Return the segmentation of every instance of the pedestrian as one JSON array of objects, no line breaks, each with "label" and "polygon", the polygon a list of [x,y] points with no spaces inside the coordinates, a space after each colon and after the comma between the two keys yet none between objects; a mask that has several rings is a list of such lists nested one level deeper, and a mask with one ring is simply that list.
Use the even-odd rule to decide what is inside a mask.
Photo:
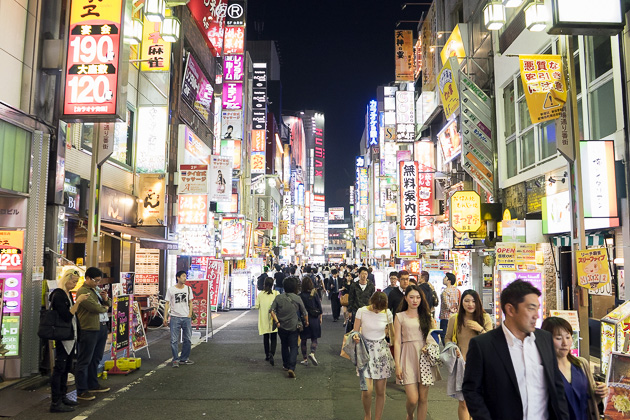
[{"label": "pedestrian", "polygon": [[83,294],[77,297],[75,304],[70,291],[74,289],[79,279],[79,272],[75,270],[70,270],[65,272],[58,283],[59,287],[52,292],[49,297],[50,305],[50,309],[57,312],[60,319],[67,323],[71,323],[74,334],[73,338],[69,340],[55,340],[55,362],[51,378],[51,401],[50,412],[67,412],[74,411],[74,406],[79,404],[75,401],[71,400],[67,398],[67,390],[68,374],[72,367],[72,362],[75,357],[77,348],[78,326],[76,315],[79,305],[90,296],[87,294]]},{"label": "pedestrian", "polygon": [[282,267],[280,266],[276,266],[276,272],[274,275],[274,279],[275,283],[274,288],[279,294],[283,294],[283,289],[282,285],[285,277],[286,277],[286,275]]},{"label": "pedestrian", "polygon": [[264,290],[258,293],[254,308],[259,310],[258,323],[258,327],[259,335],[263,335],[263,343],[265,354],[265,361],[267,361],[274,367],[274,357],[277,344],[277,328],[273,321],[270,313],[270,309],[275,297],[279,295],[278,291],[272,289],[274,283],[274,279],[270,277],[265,279]]},{"label": "pedestrian", "polygon": [[[168,288],[165,298],[165,318],[164,325],[169,325],[170,327],[172,358],[172,367],[177,369],[181,365],[191,365],[195,363],[189,359],[191,348],[192,327],[191,323],[193,311],[192,306],[192,291],[190,287],[186,285],[187,275],[185,271],[177,271],[176,276],[177,284]],[[182,344],[181,355],[179,349],[180,334],[182,338]]]},{"label": "pedestrian", "polygon": [[87,401],[96,399],[93,393],[109,392],[110,388],[103,386],[98,382],[97,375],[98,367],[102,359],[109,332],[108,323],[108,311],[111,305],[106,291],[98,289],[97,285],[101,281],[103,273],[97,267],[89,267],[85,273],[85,281],[76,294],[78,300],[81,295],[89,295],[80,303],[76,314],[78,319],[81,333],[78,338],[78,350],[75,371],[75,380],[77,391],[77,399]]},{"label": "pedestrian", "polygon": [[373,283],[368,282],[368,269],[363,265],[359,270],[359,281],[352,284],[349,290],[349,308],[353,318],[350,325],[354,325],[354,320],[358,309],[369,304],[369,300],[375,291],[375,287]]},{"label": "pedestrian", "polygon": [[570,419],[561,375],[554,350],[551,333],[536,328],[540,303],[539,298],[541,292],[528,282],[521,280],[515,280],[502,291],[500,298],[501,308],[505,318],[501,326],[471,339],[468,350],[462,390],[470,416],[476,420],[536,420],[545,419],[566,420]]},{"label": "pedestrian", "polygon": [[426,299],[418,286],[410,284],[405,290],[405,295],[394,323],[394,356],[396,364],[396,373],[397,383],[405,386],[407,419],[413,420],[415,412],[418,419],[426,420],[428,405],[428,395],[429,387],[434,385],[439,376],[436,369],[426,359],[418,356],[422,354],[428,354],[431,348],[434,359],[438,357],[439,347],[429,336],[430,331],[434,328],[434,321],[431,317]]},{"label": "pedestrian", "polygon": [[441,292],[440,307],[440,312],[439,316],[440,320],[440,326],[442,343],[445,343],[445,336],[448,325],[449,318],[453,315],[458,312],[460,300],[460,293],[456,286],[456,276],[452,273],[446,273],[442,283],[447,287]]},{"label": "pedestrian", "polygon": [[[395,371],[394,361],[385,338],[387,330],[391,339],[395,337],[393,326],[393,315],[387,307],[387,296],[382,292],[375,292],[370,298],[367,306],[363,306],[357,310],[354,325],[353,331],[361,333],[369,354],[369,361],[364,373],[367,384],[367,391],[362,391],[362,397],[365,419],[371,419],[372,392],[375,391],[375,420],[381,419],[385,402],[385,395],[387,380]],[[367,283],[367,269],[360,271]],[[354,337],[355,342],[360,341],[359,337]]]},{"label": "pedestrian", "polygon": [[298,283],[298,278],[293,276],[285,278],[283,285],[285,293],[277,296],[272,303],[270,310],[272,317],[278,328],[278,332],[281,342],[281,346],[283,363],[283,367],[287,372],[289,378],[296,378],[295,370],[298,348],[298,335],[300,330],[309,326],[308,314],[301,299],[296,294]]},{"label": "pedestrian", "polygon": [[395,318],[396,314],[400,305],[404,299],[404,293],[406,289],[410,283],[410,277],[409,272],[405,270],[401,270],[399,273],[399,285],[396,289],[391,290],[388,296],[388,306]]},{"label": "pedestrian", "polygon": [[339,320],[341,308],[340,299],[340,295],[341,279],[339,278],[338,271],[335,267],[331,271],[331,276],[327,282],[327,287],[329,298],[331,302],[331,308],[332,312],[333,322],[337,322]]},{"label": "pedestrian", "polygon": [[266,278],[270,276],[268,274],[269,268],[268,266],[264,266],[263,269],[263,273],[258,276],[257,279],[257,285],[256,283],[257,290],[262,291],[264,288],[264,283]]},{"label": "pedestrian", "polygon": [[[349,292],[350,288],[354,282],[353,276],[351,272],[346,272],[342,286],[339,291],[340,303],[341,305],[341,296],[348,296],[347,300],[349,304]],[[343,326],[348,330],[347,326],[350,325],[349,321],[351,317],[351,313],[349,309],[348,304],[342,306],[342,309],[344,320]],[[352,328],[352,326],[349,327]]]},{"label": "pedestrian", "polygon": [[390,283],[389,286],[384,289],[383,292],[389,297],[390,292],[398,287],[398,272],[394,271],[393,271],[389,273],[389,279]]},{"label": "pedestrian", "polygon": [[[323,310],[320,298],[312,282],[309,278],[305,278],[302,283],[302,288],[300,297],[308,314],[308,326],[304,328],[300,335],[301,341],[301,350],[303,358],[301,364],[308,366],[309,358],[313,365],[317,366],[318,362],[315,356],[318,344],[318,340],[321,336],[321,325],[323,314]],[[309,338],[311,342],[310,352],[307,358],[307,342]]]},{"label": "pedestrian", "polygon": [[543,322],[541,328],[551,333],[553,338],[553,343],[560,372],[562,373],[562,379],[566,396],[571,420],[600,420],[598,405],[602,400],[608,396],[609,390],[605,383],[595,382],[588,361],[583,358],[574,356],[570,353],[573,342],[573,331],[569,322],[562,318],[556,317],[548,317]]},{"label": "pedestrian", "polygon": [[[457,313],[450,317],[447,323],[447,327],[445,333],[445,344],[452,342],[457,345],[458,349],[456,352],[458,358],[462,358],[466,361],[470,340],[474,337],[492,330],[492,318],[483,309],[481,301],[478,293],[472,289],[468,289],[463,292],[460,305]],[[459,420],[470,420],[470,415],[463,398],[459,400],[458,415]]]},{"label": "pedestrian", "polygon": [[421,271],[419,278],[418,285],[424,294],[426,299],[429,306],[430,312],[433,318],[435,315],[434,309],[439,303],[439,298],[436,293],[434,288],[429,281],[430,276],[427,271]]}]

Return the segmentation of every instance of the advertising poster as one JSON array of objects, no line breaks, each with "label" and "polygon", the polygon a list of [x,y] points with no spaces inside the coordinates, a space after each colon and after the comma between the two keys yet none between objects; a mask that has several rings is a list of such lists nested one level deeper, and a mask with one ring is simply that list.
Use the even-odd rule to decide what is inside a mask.
[{"label": "advertising poster", "polygon": [[4,290],[3,299],[4,301],[3,314],[17,314],[21,313],[22,289],[22,273],[6,273],[0,272],[0,278],[2,278],[4,282]]},{"label": "advertising poster", "polygon": [[206,194],[208,191],[208,165],[198,165],[182,164],[179,165],[180,179],[177,188],[177,194]]},{"label": "advertising poster", "polygon": [[23,266],[24,231],[4,231],[0,230],[0,271],[21,271]]},{"label": "advertising poster", "polygon": [[239,81],[243,81],[244,73],[244,55],[226,55],[224,59],[223,80],[228,82]]},{"label": "advertising poster", "polygon": [[239,269],[233,271],[231,276],[232,282],[232,307],[235,309],[247,309],[251,307],[250,303],[251,293],[251,272],[248,270],[243,270]]},{"label": "advertising poster", "polygon": [[208,213],[207,195],[178,195],[178,224],[198,224],[207,225]]},{"label": "advertising poster", "polygon": [[414,66],[415,68],[413,45],[413,30],[395,30],[395,57],[396,79],[397,82],[412,82],[415,80],[414,75]]},{"label": "advertising poster", "polygon": [[375,248],[381,249],[388,248],[390,243],[389,234],[389,223],[385,222],[381,222],[374,225],[374,234]]},{"label": "advertising poster", "polygon": [[121,55],[120,48],[123,4],[122,0],[95,3],[73,0],[70,6],[70,16],[65,73],[64,104],[63,113],[67,115],[81,116],[106,115],[115,116],[117,112],[117,100],[121,99],[125,103],[125,98],[118,98],[118,78]]},{"label": "advertising poster", "polygon": [[131,314],[131,330],[132,348],[134,352],[144,348],[148,346],[148,344],[142,320],[142,316],[138,302],[134,301],[133,304],[133,310]]},{"label": "advertising poster", "polygon": [[5,354],[5,357],[12,356],[18,356],[19,352],[20,332],[20,316],[4,316],[2,319],[1,331],[2,339],[2,343],[9,352]]},{"label": "advertising poster", "polygon": [[130,295],[121,295],[114,298],[112,309],[112,355],[113,356],[115,352],[129,346],[129,342],[130,330],[129,332],[130,299]]},{"label": "advertising poster", "polygon": [[396,138],[398,142],[411,142],[415,140],[415,112],[414,91],[396,91],[396,97],[395,101],[396,105]]},{"label": "advertising poster", "polygon": [[187,280],[186,285],[192,288],[192,301],[193,311],[197,319],[192,322],[192,327],[204,327],[208,325],[208,280]]},{"label": "advertising poster", "polygon": [[209,259],[208,263],[207,272],[207,278],[209,285],[209,289],[210,311],[217,311],[218,307],[218,302],[220,291],[220,286],[223,280],[223,272],[224,270],[223,261],[216,259]]},{"label": "advertising poster", "polygon": [[417,244],[415,240],[415,232],[410,230],[406,230],[398,229],[398,245],[397,249],[399,258],[418,258],[418,248]]},{"label": "advertising poster", "polygon": [[133,272],[120,272],[120,284],[122,289],[121,294],[124,295],[130,294],[134,294],[134,277],[135,277]]},{"label": "advertising poster", "polygon": [[437,134],[438,144],[439,144],[443,154],[444,163],[448,163],[455,158],[461,153],[462,145],[460,134],[457,128],[457,120],[455,119],[446,124],[447,125]]},{"label": "advertising poster", "polygon": [[581,250],[577,251],[577,265],[578,285],[588,289],[597,289],[604,286],[609,283],[611,278],[610,274],[608,257],[606,248],[596,248],[598,249]]},{"label": "advertising poster", "polygon": [[451,196],[450,203],[450,220],[452,228],[458,232],[476,232],[481,226],[481,202],[479,194],[474,191],[457,191]]},{"label": "advertising poster", "polygon": [[604,418],[607,420],[620,420],[630,418],[630,355],[613,352],[610,357],[610,363],[607,378],[607,382],[609,389],[609,394],[604,403],[605,407],[604,412]]},{"label": "advertising poster", "polygon": [[232,140],[243,140],[243,111],[239,110],[232,111],[228,110],[224,110],[221,114],[221,139]]},{"label": "advertising poster", "polygon": [[205,35],[205,40],[211,51],[215,57],[220,57],[223,52],[223,44],[227,6],[228,0],[192,0],[188,2],[187,6],[191,13],[200,32]]},{"label": "advertising poster", "polygon": [[234,258],[239,259],[244,257],[245,246],[244,241],[245,226],[244,217],[240,216],[234,217],[223,217],[221,224],[221,256],[224,258]]},{"label": "advertising poster", "polygon": [[441,51],[440,56],[442,64],[446,63],[451,56],[457,58],[459,63],[463,62],[467,55],[466,54],[467,45],[464,45],[464,40],[468,41],[467,37],[468,35],[468,26],[461,23],[456,25]]},{"label": "advertising poster", "polygon": [[241,170],[242,143],[241,140],[233,140],[223,139],[220,143],[220,154],[223,156],[233,156],[233,170],[237,171]]},{"label": "advertising poster", "polygon": [[444,113],[446,119],[450,119],[459,107],[459,103],[458,80],[457,75],[459,71],[459,66],[456,58],[451,57],[445,64],[438,76],[438,86]]},{"label": "advertising poster", "polygon": [[145,226],[163,225],[165,220],[164,211],[165,183],[165,176],[161,174],[139,174],[139,190],[138,188],[139,199],[143,201],[138,205],[138,224]]},{"label": "advertising poster", "polygon": [[584,201],[584,217],[599,217],[603,218],[614,217],[618,216],[615,169],[614,141],[581,141],[580,143],[583,190],[583,196],[589,198]]},{"label": "advertising poster", "polygon": [[205,76],[202,70],[195,60],[191,53],[188,54],[186,67],[182,84],[182,99],[206,121],[208,121],[212,110],[212,103],[214,91],[214,87]]},{"label": "advertising poster", "polygon": [[516,243],[501,242],[496,244],[495,250],[496,254],[496,265],[498,270],[516,270]]},{"label": "advertising poster", "polygon": [[567,89],[563,75],[562,58],[560,55],[520,55],[520,69],[524,92],[531,120],[534,124],[550,120],[557,119],[560,115],[567,98]]},{"label": "advertising poster", "polygon": [[209,200],[215,202],[231,202],[232,198],[232,167],[233,159],[232,157],[212,155],[210,159],[209,186]]},{"label": "advertising poster", "polygon": [[472,278],[471,255],[471,251],[465,250],[451,252],[451,257],[453,261],[453,272],[456,276],[458,286],[461,292],[467,289],[473,288]]},{"label": "advertising poster", "polygon": [[539,298],[539,302],[538,319],[536,323],[536,328],[540,328],[543,320],[545,311],[544,304],[544,291],[543,276],[541,272],[519,272],[501,271],[501,290],[502,290],[514,281],[518,279],[529,282],[535,287],[542,292],[541,296]]}]

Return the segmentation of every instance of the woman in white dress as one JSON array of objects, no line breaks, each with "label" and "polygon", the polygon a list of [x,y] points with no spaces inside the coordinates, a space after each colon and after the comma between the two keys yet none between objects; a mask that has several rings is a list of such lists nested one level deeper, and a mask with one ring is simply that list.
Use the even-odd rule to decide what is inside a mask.
[{"label": "woman in white dress", "polygon": [[263,336],[263,343],[266,356],[265,360],[269,362],[273,367],[274,363],[274,357],[277,344],[277,328],[272,319],[270,312],[270,308],[275,298],[279,293],[277,290],[273,290],[273,285],[274,281],[273,277],[266,277],[264,284],[264,288],[257,296],[254,308],[259,310],[258,328],[259,334]]}]

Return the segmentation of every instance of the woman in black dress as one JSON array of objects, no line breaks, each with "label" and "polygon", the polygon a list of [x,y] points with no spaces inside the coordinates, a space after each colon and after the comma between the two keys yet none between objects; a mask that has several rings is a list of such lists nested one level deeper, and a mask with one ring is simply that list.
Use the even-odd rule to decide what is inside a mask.
[{"label": "woman in black dress", "polygon": [[[321,301],[310,277],[305,276],[302,282],[302,289],[300,296],[308,313],[309,323],[308,327],[305,327],[301,334],[301,350],[303,357],[301,364],[307,366],[309,358],[313,365],[317,366],[318,362],[315,356],[318,340],[321,336],[321,325],[323,314],[323,310]],[[307,358],[307,339],[311,340],[310,352]]]}]

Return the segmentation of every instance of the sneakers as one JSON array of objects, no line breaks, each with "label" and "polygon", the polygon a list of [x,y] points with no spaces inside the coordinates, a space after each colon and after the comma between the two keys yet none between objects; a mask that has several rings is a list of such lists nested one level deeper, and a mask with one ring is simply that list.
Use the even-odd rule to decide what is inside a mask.
[{"label": "sneakers", "polygon": [[268,360],[271,365],[272,366],[276,365],[275,364],[273,355],[270,355],[269,358],[269,360]]},{"label": "sneakers", "polygon": [[308,361],[309,360],[305,359],[301,361],[300,364],[305,365],[303,366],[308,366]]},{"label": "sneakers", "polygon": [[102,393],[109,392],[111,388],[103,386],[99,384],[98,388],[92,389],[89,390],[90,393]]},{"label": "sneakers", "polygon": [[52,413],[72,412],[75,410],[74,407],[69,406],[64,404],[60,402],[56,404],[52,403],[50,406],[50,410],[48,410]]},{"label": "sneakers", "polygon": [[288,377],[291,378],[296,378],[296,375],[294,371],[292,370],[288,370]]},{"label": "sneakers", "polygon": [[68,373],[68,377],[67,384],[69,386],[71,386],[75,384],[75,378],[73,374],[72,373]]},{"label": "sneakers", "polygon": [[172,367],[175,368],[179,368],[180,364],[178,361],[173,361],[172,363]]},{"label": "sneakers", "polygon": [[77,395],[77,399],[79,400],[88,401],[94,400],[96,398],[94,395],[87,391],[85,391]]},{"label": "sneakers", "polygon": [[79,404],[77,401],[71,400],[65,397],[64,397],[61,402],[65,405],[68,406],[78,406]]},{"label": "sneakers", "polygon": [[311,352],[308,357],[309,357],[314,366],[318,366],[318,362],[313,352]]},{"label": "sneakers", "polygon": [[190,360],[182,360],[184,361],[179,361],[179,364],[182,365],[190,365],[194,364],[194,361]]}]

